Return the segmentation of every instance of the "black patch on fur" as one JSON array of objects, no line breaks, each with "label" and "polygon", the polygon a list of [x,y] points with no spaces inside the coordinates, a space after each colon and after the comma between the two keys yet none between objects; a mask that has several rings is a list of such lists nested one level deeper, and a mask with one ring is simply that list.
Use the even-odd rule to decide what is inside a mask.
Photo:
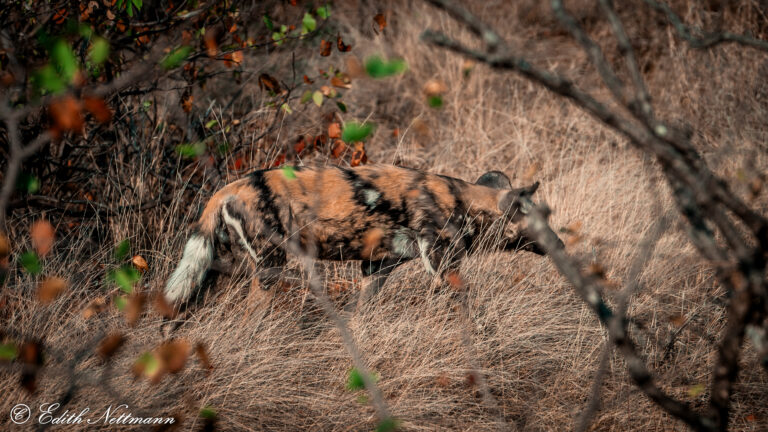
[{"label": "black patch on fur", "polygon": [[275,202],[275,196],[272,190],[266,183],[264,176],[264,171],[257,171],[251,175],[251,183],[259,192],[259,198],[258,208],[264,218],[264,223],[268,226],[280,236],[284,238],[286,235],[286,231],[280,218],[279,214],[279,210]]},{"label": "black patch on fur", "polygon": [[[408,214],[404,211],[402,206],[398,208],[389,200],[384,195],[373,183],[361,177],[352,170],[339,168],[352,186],[356,202],[368,212],[381,215],[387,218],[393,226],[402,226],[407,227],[410,219]],[[379,195],[374,206],[370,205],[365,192],[367,190],[373,191]]]}]

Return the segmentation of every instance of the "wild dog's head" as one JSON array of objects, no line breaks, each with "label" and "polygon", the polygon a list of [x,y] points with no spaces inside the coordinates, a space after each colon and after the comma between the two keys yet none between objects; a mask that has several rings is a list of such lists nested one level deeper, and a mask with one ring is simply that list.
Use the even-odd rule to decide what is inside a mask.
[{"label": "wild dog's head", "polygon": [[[533,194],[537,191],[540,183],[536,182],[527,187],[513,188],[509,179],[505,174],[499,171],[491,171],[482,175],[475,183],[479,185],[507,191],[506,193],[501,194],[498,203],[498,207],[504,214],[504,238],[499,246],[506,250],[525,250],[541,255],[547,254],[534,240],[527,236],[522,226],[523,217],[531,210]],[[564,245],[560,241],[561,248]]]}]

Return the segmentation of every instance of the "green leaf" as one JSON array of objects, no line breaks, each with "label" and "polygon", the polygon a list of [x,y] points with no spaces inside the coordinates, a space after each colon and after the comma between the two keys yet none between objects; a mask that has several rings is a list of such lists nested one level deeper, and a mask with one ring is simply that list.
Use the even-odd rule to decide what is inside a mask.
[{"label": "green leaf", "polygon": [[268,30],[268,31],[272,32],[274,28],[274,25],[271,19],[268,15],[263,15],[262,19]]},{"label": "green leaf", "polygon": [[214,420],[217,416],[216,412],[212,407],[208,406],[206,406],[200,410],[200,417],[206,419],[210,420]]},{"label": "green leaf", "polygon": [[337,106],[342,113],[346,113],[347,111],[347,107],[344,103],[339,101],[339,102],[335,103],[337,104]]},{"label": "green leaf", "polygon": [[204,154],[207,148],[204,142],[198,142],[183,144],[177,146],[176,150],[182,157],[187,158],[194,158]]},{"label": "green leaf", "polygon": [[289,105],[287,103],[283,103],[280,108],[288,114],[292,114],[293,112]]},{"label": "green leaf", "polygon": [[52,64],[48,64],[36,72],[32,78],[33,82],[38,89],[43,90],[49,93],[57,93],[66,89],[66,84],[60,77]]},{"label": "green leaf", "polygon": [[[346,386],[348,390],[353,391],[360,390],[365,388],[365,384],[362,375],[359,370],[355,368],[351,368],[348,374],[347,382]],[[373,373],[368,375],[371,381],[376,382],[378,381],[378,375]]]},{"label": "green leaf", "polygon": [[127,238],[118,243],[115,248],[114,253],[115,258],[118,262],[123,260],[127,257],[130,252],[130,242]]},{"label": "green leaf", "polygon": [[128,3],[126,7],[126,10],[129,17],[133,17],[133,5],[132,3]]},{"label": "green leaf", "polygon": [[407,70],[407,65],[404,60],[400,59],[385,60],[378,56],[372,56],[365,60],[365,68],[368,75],[374,78],[382,78],[403,73]]},{"label": "green leaf", "polygon": [[319,107],[322,106],[324,96],[319,90],[315,91],[312,95],[312,99],[315,104]]},{"label": "green leaf", "polygon": [[113,299],[113,304],[114,302],[116,308],[121,311],[124,310],[127,305],[127,301],[126,297],[121,295],[122,296],[115,296]]},{"label": "green leaf", "polygon": [[304,14],[302,22],[302,30],[301,34],[305,34],[315,30],[316,28],[316,21],[314,17],[308,12]]},{"label": "green leaf", "polygon": [[18,349],[14,343],[8,342],[10,343],[6,343],[0,344],[0,360],[6,360],[11,361],[15,359],[18,353]]},{"label": "green leaf", "polygon": [[38,178],[28,173],[23,173],[18,177],[17,182],[17,188],[21,191],[28,194],[33,194],[40,189],[40,182]]},{"label": "green leaf", "polygon": [[330,6],[326,5],[317,8],[316,11],[317,15],[324,20],[329,18],[330,14]]},{"label": "green leaf", "polygon": [[124,0],[117,0],[116,5],[117,8],[122,8],[123,4],[124,4]]},{"label": "green leaf", "polygon": [[300,103],[303,104],[307,103],[308,102],[312,99],[312,91],[310,90],[306,90],[302,95],[300,99]]},{"label": "green leaf", "polygon": [[342,132],[342,140],[347,143],[350,143],[362,141],[371,134],[374,128],[373,124],[361,124],[353,122],[348,122],[350,123],[346,123]]},{"label": "green leaf", "polygon": [[136,7],[137,11],[140,10],[143,5],[143,0],[133,0],[133,5]]},{"label": "green leaf", "polygon": [[93,32],[93,28],[90,26],[85,24],[81,24],[78,28],[78,32],[82,37],[86,39],[90,39],[92,36]]},{"label": "green leaf", "polygon": [[134,267],[127,265],[115,270],[111,270],[108,274],[108,278],[112,281],[117,284],[122,291],[128,294],[133,293],[133,285],[140,280],[141,275]]},{"label": "green leaf", "polygon": [[143,372],[145,376],[152,376],[157,373],[160,366],[160,363],[157,358],[153,353],[149,352],[144,352],[139,358],[136,363],[142,365],[144,368]]},{"label": "green leaf", "polygon": [[57,39],[50,51],[51,58],[60,76],[65,83],[71,83],[79,68],[75,55],[67,42],[62,39]]},{"label": "green leaf", "polygon": [[377,425],[376,432],[392,432],[396,431],[399,427],[399,421],[394,418],[390,417],[383,420]]},{"label": "green leaf", "polygon": [[190,46],[185,46],[180,47],[176,49],[170,53],[161,61],[161,65],[166,69],[172,69],[178,67],[188,56],[192,49]]},{"label": "green leaf", "polygon": [[276,32],[272,34],[272,39],[275,41],[276,45],[281,45],[283,42],[284,37],[285,39],[285,34],[283,33]]},{"label": "green leaf", "polygon": [[287,165],[282,167],[282,172],[285,178],[289,180],[292,180],[297,178],[294,167],[289,165]]},{"label": "green leaf", "polygon": [[102,63],[108,58],[110,50],[110,46],[109,42],[105,39],[101,37],[95,37],[93,41],[89,50],[88,58],[90,62],[97,65]]},{"label": "green leaf", "polygon": [[427,101],[429,106],[433,108],[441,108],[443,105],[443,100],[441,96],[439,95],[433,95],[428,97]]},{"label": "green leaf", "polygon": [[39,258],[34,251],[28,251],[24,253],[19,257],[20,263],[25,270],[29,273],[33,275],[37,275],[41,272],[42,268]]},{"label": "green leaf", "polygon": [[219,122],[215,119],[211,119],[205,124],[205,128],[209,129],[216,125]]}]

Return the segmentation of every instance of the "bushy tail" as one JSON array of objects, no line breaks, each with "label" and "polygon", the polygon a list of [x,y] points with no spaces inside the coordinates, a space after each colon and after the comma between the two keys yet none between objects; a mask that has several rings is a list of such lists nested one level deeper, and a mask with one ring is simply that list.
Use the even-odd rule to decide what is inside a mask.
[{"label": "bushy tail", "polygon": [[185,246],[183,255],[177,267],[168,280],[164,292],[165,299],[173,304],[178,304],[187,300],[195,288],[199,286],[203,281],[207,272],[211,266],[214,258],[214,246],[212,240],[213,236],[207,236],[199,232],[197,232],[190,237]]}]

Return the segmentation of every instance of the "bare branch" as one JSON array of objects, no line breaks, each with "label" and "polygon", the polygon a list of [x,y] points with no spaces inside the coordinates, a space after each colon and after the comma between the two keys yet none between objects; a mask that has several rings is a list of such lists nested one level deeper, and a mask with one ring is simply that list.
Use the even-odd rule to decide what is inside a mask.
[{"label": "bare branch", "polygon": [[[700,29],[690,27],[683,23],[682,19],[671,9],[669,5],[652,0],[645,0],[646,3],[656,10],[664,13],[680,37],[689,42],[692,47],[701,49],[710,48],[723,43],[736,43],[745,46],[768,52],[768,41],[763,40],[751,37],[747,35],[728,32],[707,32]],[[696,37],[694,33],[701,35]]]}]

